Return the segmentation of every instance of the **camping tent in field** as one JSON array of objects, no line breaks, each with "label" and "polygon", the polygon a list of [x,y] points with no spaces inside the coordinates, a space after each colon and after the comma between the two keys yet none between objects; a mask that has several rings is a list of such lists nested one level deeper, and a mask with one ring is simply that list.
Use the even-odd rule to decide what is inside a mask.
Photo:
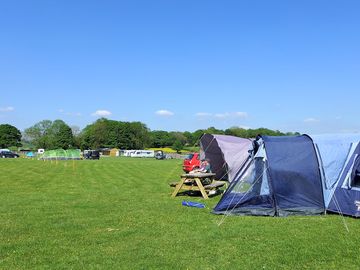
[{"label": "camping tent in field", "polygon": [[321,135],[311,136],[315,144],[322,173],[323,190],[325,206],[328,211],[358,217],[360,216],[360,134],[351,134],[329,135]]},{"label": "camping tent in field", "polygon": [[257,146],[251,159],[247,161],[244,167],[229,187],[213,211],[215,214],[240,215],[264,215],[273,216],[306,215],[320,214],[325,212],[325,208],[322,187],[322,181],[316,152],[312,139],[306,135],[300,136],[285,136],[281,137],[259,136],[255,142]]},{"label": "camping tent in field", "polygon": [[252,148],[252,142],[250,139],[246,139],[233,136],[223,135],[218,135],[204,134],[200,139],[200,158],[203,159],[205,158],[210,160],[211,168],[212,172],[216,174],[216,178],[220,180],[228,180],[230,183],[246,162],[246,160],[250,158],[249,152]]},{"label": "camping tent in field", "polygon": [[35,154],[33,152],[29,152],[25,155],[27,158],[31,158],[35,157]]},{"label": "camping tent in field", "polygon": [[77,160],[81,159],[80,152],[80,150],[76,149],[70,149],[66,150],[62,149],[58,149],[56,150],[49,150],[45,151],[43,155],[39,158],[45,160]]}]

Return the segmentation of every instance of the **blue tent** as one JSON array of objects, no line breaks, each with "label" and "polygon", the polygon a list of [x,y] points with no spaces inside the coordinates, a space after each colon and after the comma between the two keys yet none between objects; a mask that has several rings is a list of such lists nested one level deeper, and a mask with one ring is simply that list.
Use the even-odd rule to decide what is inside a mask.
[{"label": "blue tent", "polygon": [[237,177],[231,184],[213,211],[215,214],[260,215],[277,216],[300,215],[307,215],[320,214],[325,212],[325,207],[322,186],[322,182],[317,155],[312,139],[306,135],[300,136],[287,136],[281,137],[259,136],[255,142],[257,146],[254,150],[253,156],[244,167]]},{"label": "blue tent", "polygon": [[25,155],[27,156],[25,157],[32,158],[35,156],[33,152],[29,152]]},{"label": "blue tent", "polygon": [[360,216],[360,134],[344,134],[340,135],[322,135],[312,136],[318,155],[319,162],[321,166],[322,177],[324,198],[325,204],[327,211],[337,213],[358,217]]}]

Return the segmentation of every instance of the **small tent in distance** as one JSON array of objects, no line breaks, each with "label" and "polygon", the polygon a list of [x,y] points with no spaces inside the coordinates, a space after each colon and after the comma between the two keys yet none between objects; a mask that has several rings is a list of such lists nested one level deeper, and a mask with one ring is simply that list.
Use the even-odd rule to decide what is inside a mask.
[{"label": "small tent in distance", "polygon": [[38,159],[47,160],[80,160],[81,158],[81,154],[80,150],[76,149],[70,149],[66,150],[62,149],[58,149],[54,150],[48,150],[44,152],[44,154]]}]

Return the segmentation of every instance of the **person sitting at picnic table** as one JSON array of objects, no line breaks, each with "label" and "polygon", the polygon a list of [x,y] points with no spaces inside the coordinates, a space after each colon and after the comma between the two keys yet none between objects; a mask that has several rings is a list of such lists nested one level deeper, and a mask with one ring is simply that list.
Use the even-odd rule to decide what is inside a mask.
[{"label": "person sitting at picnic table", "polygon": [[199,168],[195,168],[195,169],[189,172],[190,174],[199,173],[211,173],[211,167],[208,159],[203,159],[202,158],[201,163]]},{"label": "person sitting at picnic table", "polygon": [[[210,159],[203,159],[202,158],[200,167],[189,172],[190,174],[203,173],[211,173]],[[206,178],[202,180],[202,184],[204,185],[207,185],[211,183],[213,181],[209,178]]]}]

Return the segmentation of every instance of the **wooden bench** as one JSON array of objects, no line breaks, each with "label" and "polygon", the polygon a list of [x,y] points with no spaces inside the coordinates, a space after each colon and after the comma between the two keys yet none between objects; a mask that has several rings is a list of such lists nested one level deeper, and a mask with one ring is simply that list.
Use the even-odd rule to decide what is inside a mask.
[{"label": "wooden bench", "polygon": [[[171,188],[172,187],[176,187],[172,195],[172,197],[174,197],[178,194],[180,190],[193,191],[200,191],[202,195],[205,199],[208,199],[208,193],[211,191],[217,191],[218,189],[226,184],[224,181],[217,181],[213,180],[215,174],[206,174],[203,173],[199,174],[185,174],[181,175],[181,179],[180,182],[174,182],[170,183]],[[210,184],[203,186],[201,180],[206,178],[210,178],[212,180],[211,184]]]},{"label": "wooden bench", "polygon": [[205,190],[214,190],[219,189],[219,188],[224,186],[226,183],[223,181],[213,181],[211,184],[207,185],[204,186]]},{"label": "wooden bench", "polygon": [[[203,187],[207,190],[210,190],[217,189],[226,185],[226,182],[222,181],[218,181],[214,180],[211,184],[207,185],[206,185]],[[172,187],[176,187],[179,182],[173,182],[169,183],[169,186]]]}]

